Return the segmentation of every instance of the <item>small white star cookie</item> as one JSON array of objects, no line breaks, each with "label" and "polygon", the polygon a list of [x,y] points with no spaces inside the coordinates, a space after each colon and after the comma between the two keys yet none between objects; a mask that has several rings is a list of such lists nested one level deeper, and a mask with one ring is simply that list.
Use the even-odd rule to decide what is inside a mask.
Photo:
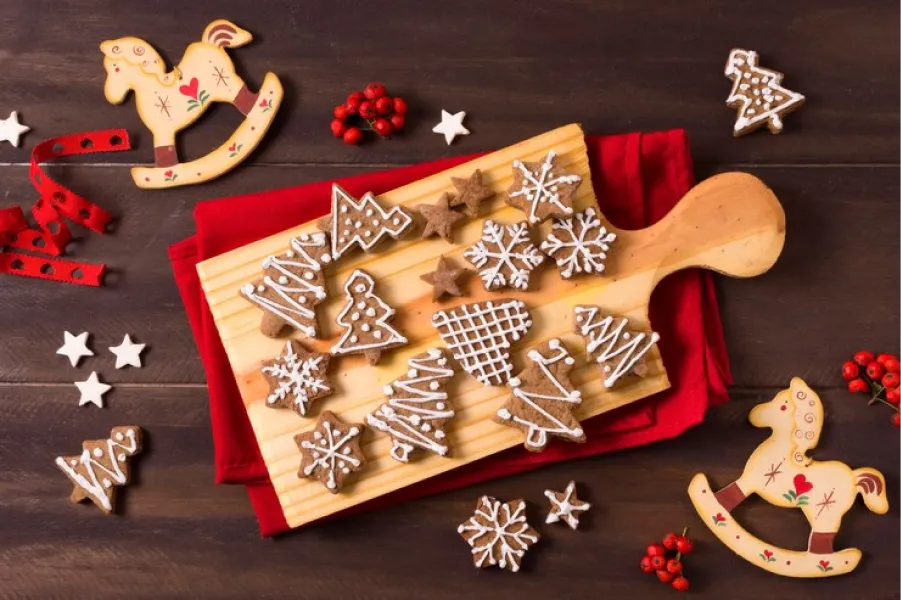
[{"label": "small white star cookie", "polygon": [[113,387],[102,382],[98,378],[96,371],[93,371],[86,381],[78,382],[74,382],[80,393],[79,406],[84,406],[88,404],[93,404],[101,408],[103,407],[103,403],[102,396]]},{"label": "small white star cookie", "polygon": [[579,522],[579,513],[584,512],[590,509],[591,504],[578,499],[575,488],[575,481],[570,481],[566,488],[565,492],[556,492],[552,490],[545,490],[545,495],[550,501],[551,509],[546,519],[546,523],[554,523],[559,521],[563,521],[573,530],[577,529]]},{"label": "small white star cookie", "polygon": [[64,345],[57,350],[56,354],[66,356],[69,360],[72,366],[75,368],[82,357],[94,356],[93,352],[87,348],[87,342],[90,332],[83,332],[76,336],[67,331],[64,334]]},{"label": "small white star cookie", "polygon": [[432,131],[439,134],[443,134],[447,145],[451,145],[457,135],[469,135],[470,131],[461,123],[467,114],[463,111],[452,114],[442,109],[441,122],[434,127]]},{"label": "small white star cookie", "polygon": [[128,366],[132,366],[140,368],[142,365],[140,355],[146,345],[133,343],[129,334],[125,334],[124,338],[121,344],[117,346],[109,347],[109,349],[116,357],[115,368],[120,369]]}]

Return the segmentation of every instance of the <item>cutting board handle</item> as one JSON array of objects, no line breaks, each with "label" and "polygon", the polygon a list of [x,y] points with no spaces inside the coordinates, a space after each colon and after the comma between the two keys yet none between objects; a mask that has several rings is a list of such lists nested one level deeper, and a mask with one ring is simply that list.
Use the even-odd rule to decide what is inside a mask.
[{"label": "cutting board handle", "polygon": [[749,174],[737,172],[730,172],[711,177],[692,188],[664,219],[647,229],[622,233],[628,238],[622,247],[640,247],[643,259],[659,265],[655,273],[654,284],[676,271],[692,267],[707,268],[728,276],[745,278],[762,274],[771,268],[782,251],[785,239],[785,216],[782,206],[772,191],[759,179]]}]

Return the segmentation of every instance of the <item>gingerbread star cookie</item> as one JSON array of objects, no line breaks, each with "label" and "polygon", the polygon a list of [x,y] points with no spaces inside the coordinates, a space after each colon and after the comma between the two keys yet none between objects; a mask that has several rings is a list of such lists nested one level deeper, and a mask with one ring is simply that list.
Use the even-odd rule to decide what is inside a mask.
[{"label": "gingerbread star cookie", "polygon": [[338,493],[349,475],[364,468],[366,459],[360,445],[360,435],[363,428],[362,424],[346,424],[330,411],[325,410],[322,414],[314,429],[295,436],[295,441],[300,449],[302,458],[298,474],[299,477],[318,479],[332,493]]},{"label": "gingerbread star cookie", "polygon": [[501,225],[487,218],[483,224],[482,239],[464,252],[464,258],[477,268],[486,291],[491,291],[508,287],[524,290],[528,289],[531,271],[543,262],[545,257],[533,244],[526,221],[508,225]]},{"label": "gingerbread star cookie", "polygon": [[453,196],[448,193],[443,193],[434,205],[417,205],[416,210],[426,219],[426,223],[422,233],[423,239],[437,235],[449,243],[453,243],[453,235],[452,228],[459,221],[465,218],[465,215],[450,208],[449,204]]},{"label": "gingerbread star cookie", "polygon": [[518,160],[513,162],[514,181],[507,193],[506,203],[526,213],[529,224],[537,224],[549,218],[565,218],[573,213],[572,203],[573,197],[582,180],[579,175],[565,173],[556,160],[556,154],[552,149],[541,162],[522,162]]},{"label": "gingerbread star cookie", "polygon": [[266,403],[270,408],[292,408],[301,416],[306,416],[310,406],[314,401],[331,394],[332,390],[326,376],[330,354],[308,352],[297,342],[289,339],[284,350],[276,359],[266,362],[260,370],[269,385],[270,391]]},{"label": "gingerbread star cookie", "polygon": [[548,498],[551,508],[547,516],[546,521],[547,524],[563,521],[573,530],[577,529],[579,524],[579,514],[590,509],[591,504],[587,502],[579,500],[576,493],[576,485],[575,481],[570,481],[564,492],[558,492],[551,490],[545,490],[544,494]]},{"label": "gingerbread star cookie", "polygon": [[471,272],[467,269],[461,268],[455,268],[449,259],[442,255],[439,258],[435,271],[429,272],[420,276],[421,280],[433,286],[433,293],[432,297],[433,301],[437,301],[442,297],[447,294],[454,296],[461,296],[463,293],[460,288],[457,280],[469,272]]},{"label": "gingerbread star cookie", "polygon": [[520,570],[521,561],[526,551],[540,539],[540,534],[528,524],[525,513],[526,507],[524,501],[520,499],[503,503],[490,496],[482,496],[479,500],[473,516],[458,527],[458,532],[471,547],[472,558],[475,566],[481,568],[496,565],[501,568],[516,572]]},{"label": "gingerbread star cookie", "polygon": [[482,173],[480,169],[476,169],[468,178],[463,178],[451,177],[452,182],[457,191],[456,197],[453,197],[450,204],[452,207],[465,206],[465,212],[470,217],[476,217],[478,213],[481,203],[493,197],[495,193],[491,187],[483,184]]}]

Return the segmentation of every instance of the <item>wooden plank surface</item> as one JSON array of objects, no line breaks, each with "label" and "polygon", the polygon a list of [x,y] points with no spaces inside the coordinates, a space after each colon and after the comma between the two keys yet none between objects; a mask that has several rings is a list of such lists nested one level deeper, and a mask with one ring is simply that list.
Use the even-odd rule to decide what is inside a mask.
[{"label": "wooden plank surface", "polygon": [[[671,598],[673,592],[637,571],[642,547],[665,531],[691,525],[700,544],[688,568],[697,598],[899,598],[899,432],[886,424],[886,412],[844,392],[836,370],[847,354],[861,347],[897,351],[899,288],[899,105],[898,4],[882,0],[854,6],[835,0],[753,3],[561,2],[390,2],[368,13],[352,2],[218,3],[215,14],[181,2],[118,2],[114,8],[81,0],[38,0],[0,4],[3,110],[16,110],[33,129],[19,150],[0,144],[4,204],[30,205],[34,198],[26,176],[27,149],[44,137],[85,129],[124,125],[138,135],[135,153],[78,159],[52,172],[121,218],[115,236],[83,235],[76,256],[107,261],[118,271],[113,286],[94,291],[7,277],[0,284],[0,393],[4,414],[0,424],[0,597],[159,598],[209,597],[402,598],[427,594],[436,598],[590,597],[600,590],[616,598]],[[494,149],[576,119],[591,133],[684,127],[690,135],[699,178],[741,167],[759,176],[775,190],[786,210],[789,232],[783,257],[767,276],[744,281],[716,280],[736,381],[732,403],[710,411],[708,422],[675,441],[563,464],[316,526],[275,541],[261,542],[243,491],[214,484],[204,376],[165,258],[165,247],[191,233],[190,209],[201,199],[297,184],[467,152]],[[794,374],[816,386],[827,406],[827,429],[816,457],[877,466],[887,475],[891,512],[879,518],[857,505],[846,517],[837,545],[862,547],[865,559],[856,573],[826,583],[777,579],[734,557],[703,531],[684,491],[695,468],[719,484],[733,477],[765,434],[744,420],[753,403],[767,399]],[[285,79],[288,105],[250,165],[206,187],[154,193],[136,190],[124,165],[149,162],[152,149],[131,105],[112,107],[103,101],[100,40],[129,33],[146,37],[171,61],[216,17],[228,17],[255,33],[255,43],[232,54],[250,82],[257,86],[268,69]],[[580,481],[596,508],[586,517],[586,531],[550,528],[517,575],[476,571],[454,527],[468,516],[479,493],[526,499],[534,519],[544,511],[543,488]],[[122,495],[125,514],[114,518],[68,503],[69,486],[51,459],[122,420],[140,423],[149,429],[148,453],[137,462],[137,482]],[[729,48],[751,46],[809,100],[777,138],[763,133],[733,141],[722,66]],[[399,139],[350,149],[330,138],[327,123],[332,105],[370,79],[381,79],[413,105],[410,133]],[[143,370],[114,371],[99,357],[74,370],[54,354],[65,329],[93,331],[98,356],[128,331],[150,345]],[[741,507],[741,521],[759,536],[788,547],[802,547],[808,529],[800,515],[755,502]],[[181,141],[183,154],[197,156],[226,139],[239,117],[223,106]],[[73,381],[96,368],[116,386],[104,411],[77,408]],[[449,148],[430,131],[441,108],[466,111],[473,134]]]}]

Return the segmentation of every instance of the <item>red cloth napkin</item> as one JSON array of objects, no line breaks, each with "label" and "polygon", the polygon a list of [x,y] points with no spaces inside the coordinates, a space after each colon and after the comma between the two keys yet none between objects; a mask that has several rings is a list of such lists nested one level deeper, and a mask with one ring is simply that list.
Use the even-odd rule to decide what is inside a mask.
[{"label": "red cloth napkin", "polygon": [[[517,447],[368,502],[346,512],[368,509],[460,487],[559,461],[645,444],[678,435],[702,421],[706,408],[728,400],[726,387],[732,380],[711,276],[707,271],[689,270],[672,275],[658,285],[649,304],[653,328],[661,334],[660,347],[672,386],[669,390],[583,423],[588,441],[583,444],[551,444],[543,453],[532,453]],[[268,475],[223,348],[198,281],[196,263],[328,213],[332,181],[200,203],[194,211],[197,235],[171,246],[168,253],[208,379],[217,482],[246,485],[264,537],[289,530]],[[645,228],[663,217],[695,182],[687,137],[682,129],[665,132],[586,137],[594,187],[602,213],[618,228]],[[470,155],[337,180],[350,194],[382,193],[477,157]]]}]

